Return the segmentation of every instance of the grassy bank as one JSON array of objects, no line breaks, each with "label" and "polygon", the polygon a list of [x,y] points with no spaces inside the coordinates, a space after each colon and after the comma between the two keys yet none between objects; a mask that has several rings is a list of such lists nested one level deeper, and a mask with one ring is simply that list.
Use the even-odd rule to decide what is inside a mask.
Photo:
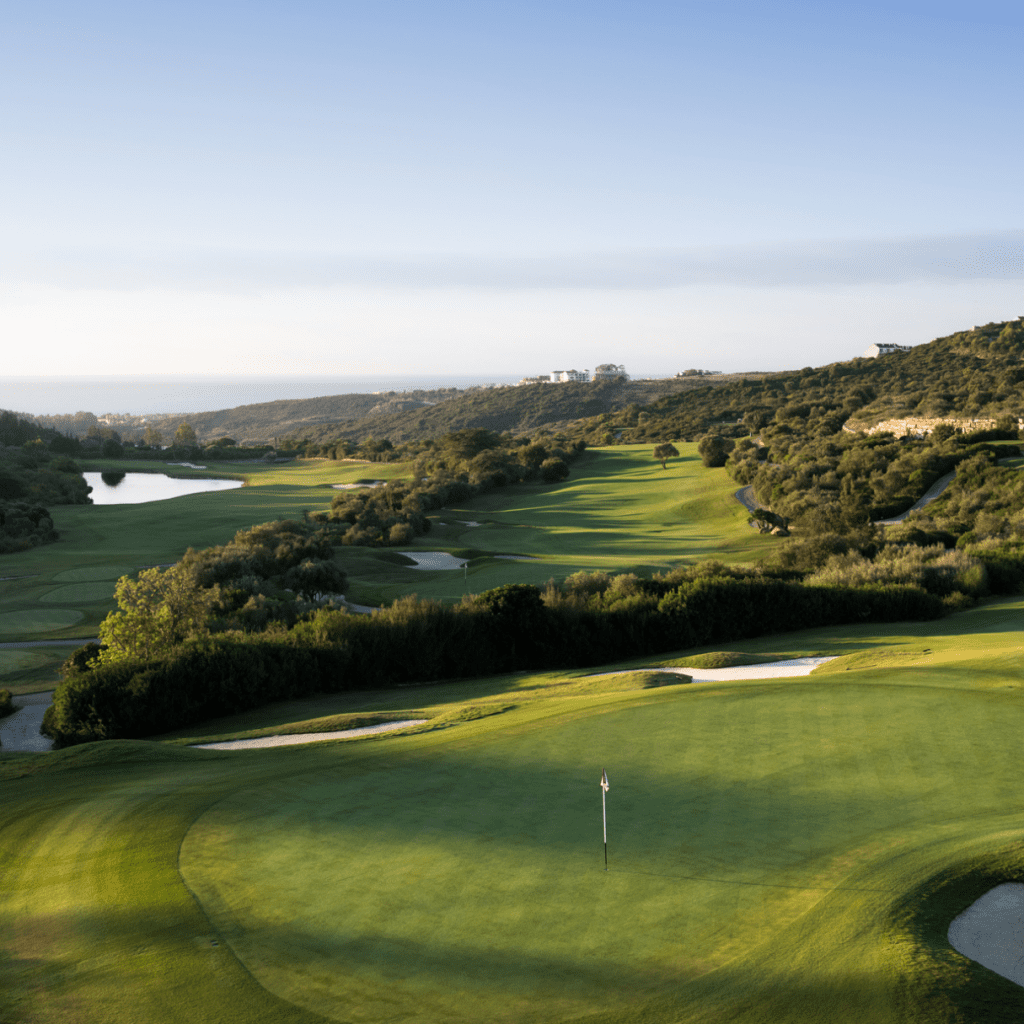
[{"label": "grassy bank", "polygon": [[[412,735],[234,754],[181,749],[178,741],[96,743],[48,755],[0,755],[5,799],[0,814],[2,974],[0,1016],[14,1021],[172,1021],[459,1020],[651,1022],[795,1022],[1016,1021],[1024,1010],[1024,993],[950,951],[943,929],[984,888],[1021,870],[1020,796],[1013,769],[1024,719],[1024,685],[1018,629],[1024,601],[995,602],[935,623],[811,631],[744,642],[711,662],[761,655],[839,654],[809,678],[646,687],[640,676],[525,675],[309,700],[210,724],[207,737],[315,722],[331,715],[421,712],[432,720]],[[599,780],[607,768],[611,872],[602,871]],[[468,708],[501,712],[476,718]]]}]

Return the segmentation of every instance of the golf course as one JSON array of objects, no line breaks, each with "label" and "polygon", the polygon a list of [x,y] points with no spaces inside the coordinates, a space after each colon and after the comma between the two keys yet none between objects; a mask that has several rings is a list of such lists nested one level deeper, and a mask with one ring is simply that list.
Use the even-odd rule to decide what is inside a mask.
[{"label": "golf course", "polygon": [[[461,571],[420,569],[392,549],[342,547],[334,557],[350,578],[346,597],[357,604],[380,605],[410,592],[451,601],[507,583],[543,584],[583,569],[650,572],[711,556],[733,562],[752,562],[770,550],[773,542],[747,527],[745,510],[733,497],[735,486],[723,470],[704,471],[694,445],[680,445],[681,456],[664,469],[651,457],[652,445],[634,445],[590,450],[574,465],[571,478],[559,484],[530,484],[502,490],[430,517],[432,530],[409,545],[412,550],[452,552],[466,567]],[[160,471],[187,478],[211,476],[245,479],[245,487],[136,505],[55,506],[53,514],[60,542],[0,558],[0,576],[5,577],[0,603],[0,642],[95,637],[99,623],[114,606],[114,587],[119,576],[178,560],[187,549],[226,543],[238,531],[259,523],[327,510],[337,486],[409,476],[408,463],[360,463],[317,459],[281,464],[218,465],[209,471],[160,466]],[[26,650],[0,649],[0,685],[22,692],[52,686],[55,668],[68,652],[42,645]],[[92,460],[87,468],[134,473],[153,464]]]},{"label": "golf course", "polygon": [[[585,1021],[589,1024],[1020,1021],[1024,990],[953,951],[946,936],[950,922],[987,890],[1024,872],[1024,801],[1013,770],[1024,726],[1023,598],[992,599],[937,621],[817,629],[632,660],[594,670],[529,673],[317,696],[279,703],[148,740],[97,741],[42,755],[0,751],[0,1020],[22,1022],[521,1022]],[[353,600],[377,603],[408,592],[451,600],[508,582],[542,583],[586,568],[649,573],[706,557],[753,563],[776,541],[750,530],[725,470],[703,470],[691,444],[665,470],[639,445],[588,452],[563,484],[514,487],[439,513],[410,550],[447,551],[468,563],[463,571],[414,569],[387,549],[338,549]],[[242,489],[140,506],[58,508],[62,541],[5,561],[4,640],[95,635],[118,574],[179,558],[185,547],[222,543],[243,525],[327,508],[333,484],[401,476],[402,466],[317,462],[255,468]],[[195,744],[410,720],[422,723],[371,736],[244,751],[196,749]],[[832,658],[807,676],[698,682],[657,670],[736,666],[805,657]],[[18,693],[47,688],[45,663],[8,661],[0,683]],[[601,771],[607,771],[608,871],[602,845]],[[47,657],[36,648],[1,653]]]}]

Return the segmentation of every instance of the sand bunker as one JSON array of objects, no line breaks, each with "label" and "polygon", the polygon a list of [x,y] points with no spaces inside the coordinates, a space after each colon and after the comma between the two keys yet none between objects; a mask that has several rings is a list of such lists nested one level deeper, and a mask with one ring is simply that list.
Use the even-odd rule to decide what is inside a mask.
[{"label": "sand bunker", "polygon": [[445,570],[462,568],[466,563],[466,559],[459,559],[446,552],[417,552],[403,551],[399,553],[418,563],[407,568],[422,570]]},{"label": "sand bunker", "polygon": [[11,715],[0,719],[0,749],[7,752],[36,752],[51,751],[53,741],[39,733],[46,708],[52,703],[53,691],[47,692],[14,696],[13,700],[14,706],[21,708]]},{"label": "sand bunker", "polygon": [[673,672],[690,676],[693,682],[760,679],[765,678],[785,678],[809,675],[816,667],[835,659],[831,657],[805,657],[756,665],[738,666],[716,669],[678,668],[657,668],[658,671]]},{"label": "sand bunker", "polygon": [[396,730],[425,723],[425,719],[382,723],[375,726],[330,732],[277,735],[256,738],[192,745],[199,749],[224,750],[255,749],[293,745],[367,735]]},{"label": "sand bunker", "polygon": [[949,943],[961,954],[1019,985],[1024,986],[1024,883],[1004,883],[992,889],[977,900],[949,924],[948,935]]},{"label": "sand bunker", "polygon": [[333,489],[343,490],[369,488],[381,486],[385,483],[385,481],[379,480],[368,483],[344,483],[331,485]]},{"label": "sand bunker", "polygon": [[480,522],[472,521],[456,521],[463,525],[469,527],[478,527],[482,525]]}]

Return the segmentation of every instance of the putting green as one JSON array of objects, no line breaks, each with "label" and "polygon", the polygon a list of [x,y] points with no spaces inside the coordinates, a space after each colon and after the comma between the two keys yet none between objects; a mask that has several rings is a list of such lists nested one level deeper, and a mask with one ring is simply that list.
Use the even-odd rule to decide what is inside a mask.
[{"label": "putting green", "polygon": [[53,589],[42,595],[40,599],[44,603],[67,604],[82,602],[93,602],[113,599],[114,585],[113,581],[107,582],[89,582],[66,584]]},{"label": "putting green", "polygon": [[[813,914],[817,985],[869,971],[879,972],[878,987],[893,986],[901,963],[878,954],[893,900],[908,887],[921,861],[899,857],[907,845],[971,844],[1008,826],[1007,811],[1018,804],[1016,773],[993,770],[993,761],[1017,749],[1024,713],[1020,690],[998,696],[957,691],[945,714],[936,715],[936,692],[929,687],[802,681],[684,688],[663,697],[619,698],[578,711],[432,749],[425,738],[393,741],[386,769],[319,773],[237,792],[195,822],[182,845],[179,868],[219,932],[258,981],[278,997],[335,1020],[348,1020],[355,1005],[362,1020],[551,1021],[602,1011],[628,1019],[643,1006],[686,1006],[686,993],[738,960],[742,973],[779,983],[806,941],[805,920]],[[610,873],[601,864],[601,767],[609,770]]]},{"label": "putting green", "polygon": [[[112,741],[30,756],[0,751],[0,1019],[55,1024],[76,1020],[121,1024],[286,1024],[586,1020],[587,1024],[789,1024],[1017,1023],[1024,1019],[1024,990],[959,956],[947,942],[948,923],[995,883],[1024,878],[1024,804],[1015,772],[1024,722],[1024,669],[1020,638],[1024,599],[990,603],[939,622],[819,629],[743,642],[723,656],[836,654],[838,659],[807,678],[700,684],[615,692],[568,673],[511,676],[288,702],[209,724],[219,732],[287,725],[323,715],[425,712],[452,726],[413,735],[234,753],[195,750],[153,741]],[[602,871],[598,778],[608,769],[611,872]],[[504,712],[483,718],[469,713],[486,704]]]},{"label": "putting green", "polygon": [[125,575],[130,574],[136,571],[136,567],[121,565],[100,565],[70,569],[55,574],[52,578],[54,582],[71,583],[116,580]]},{"label": "putting green", "polygon": [[0,637],[19,637],[26,634],[51,632],[72,626],[83,618],[83,612],[67,609],[34,609],[29,610],[0,613]]}]

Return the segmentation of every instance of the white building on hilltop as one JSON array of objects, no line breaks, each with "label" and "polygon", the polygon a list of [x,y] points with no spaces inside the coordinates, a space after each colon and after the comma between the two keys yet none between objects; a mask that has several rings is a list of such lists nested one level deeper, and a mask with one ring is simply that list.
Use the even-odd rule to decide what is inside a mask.
[{"label": "white building on hilltop", "polygon": [[571,370],[556,370],[551,372],[551,380],[554,382],[588,382],[590,378],[588,370],[580,371],[573,369]]},{"label": "white building on hilltop", "polygon": [[911,346],[906,346],[890,343],[872,344],[863,354],[864,357],[873,358],[877,358],[878,356],[910,351]]},{"label": "white building on hilltop", "polygon": [[622,377],[628,380],[629,376],[626,372],[624,364],[608,364],[599,364],[595,370],[593,376],[593,380],[612,379]]}]

